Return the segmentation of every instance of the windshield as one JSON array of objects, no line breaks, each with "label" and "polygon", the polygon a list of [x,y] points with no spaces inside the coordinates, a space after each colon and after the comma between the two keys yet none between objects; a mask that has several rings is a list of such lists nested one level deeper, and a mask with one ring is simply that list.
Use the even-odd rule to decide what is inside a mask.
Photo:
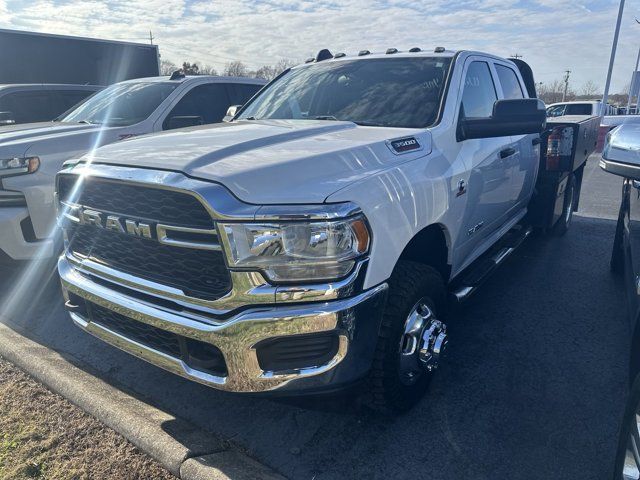
[{"label": "windshield", "polygon": [[239,119],[310,119],[351,121],[361,125],[411,128],[422,128],[432,125],[436,120],[447,73],[451,62],[449,58],[418,58],[393,58],[344,61],[321,63],[292,70],[269,86],[241,114]]},{"label": "windshield", "polygon": [[126,126],[135,124],[147,118],[173,91],[177,87],[178,83],[159,83],[123,83],[113,85],[97,93],[72,111],[61,118],[62,122],[101,124],[112,126]]}]

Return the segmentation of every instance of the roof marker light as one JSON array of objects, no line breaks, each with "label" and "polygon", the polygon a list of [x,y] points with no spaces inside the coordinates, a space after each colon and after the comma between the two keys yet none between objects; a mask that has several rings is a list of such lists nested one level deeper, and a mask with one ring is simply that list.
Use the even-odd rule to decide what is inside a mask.
[{"label": "roof marker light", "polygon": [[325,49],[323,49],[318,52],[315,59],[317,63],[318,62],[332,58],[333,58],[333,56],[330,51],[331,50]]},{"label": "roof marker light", "polygon": [[436,53],[441,53],[445,52],[445,48],[443,47],[436,47],[434,51]]},{"label": "roof marker light", "polygon": [[343,52],[339,52],[334,55],[334,58],[341,58],[346,56],[347,55]]},{"label": "roof marker light", "polygon": [[393,54],[398,53],[398,49],[396,48],[389,48],[386,50],[386,54]]},{"label": "roof marker light", "polygon": [[361,50],[358,52],[358,56],[370,55],[370,51],[365,49],[366,50]]},{"label": "roof marker light", "polygon": [[413,48],[409,49],[409,52],[413,53],[420,52],[421,52],[421,48],[417,47],[411,47]]}]

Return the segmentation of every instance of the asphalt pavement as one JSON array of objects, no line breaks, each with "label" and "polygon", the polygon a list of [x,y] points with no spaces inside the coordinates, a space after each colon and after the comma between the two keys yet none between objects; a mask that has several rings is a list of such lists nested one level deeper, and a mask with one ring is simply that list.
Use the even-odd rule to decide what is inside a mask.
[{"label": "asphalt pavement", "polygon": [[565,238],[536,237],[530,240],[489,279],[479,292],[449,320],[451,340],[448,358],[432,382],[428,395],[411,412],[396,418],[383,418],[344,401],[334,400],[303,404],[219,392],[174,376],[96,340],[73,326],[65,313],[55,280],[42,291],[42,273],[0,270],[0,292],[6,292],[2,310],[6,320],[27,332],[31,338],[64,354],[70,354],[111,379],[132,389],[149,403],[233,441],[252,456],[291,479],[406,478],[452,479],[610,479],[618,427],[626,395],[627,359],[630,342],[623,287],[608,271],[622,180],[599,171],[595,157],[589,161],[582,192],[581,209]]}]

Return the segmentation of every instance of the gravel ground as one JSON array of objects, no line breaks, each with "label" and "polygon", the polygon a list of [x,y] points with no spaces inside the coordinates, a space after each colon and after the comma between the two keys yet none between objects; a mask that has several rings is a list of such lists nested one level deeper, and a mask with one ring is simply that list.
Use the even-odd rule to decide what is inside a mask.
[{"label": "gravel ground", "polygon": [[164,480],[176,478],[114,431],[105,427],[99,422],[60,396],[49,391],[26,374],[5,360],[0,359],[0,478],[9,480],[32,479],[131,479],[153,479]]}]

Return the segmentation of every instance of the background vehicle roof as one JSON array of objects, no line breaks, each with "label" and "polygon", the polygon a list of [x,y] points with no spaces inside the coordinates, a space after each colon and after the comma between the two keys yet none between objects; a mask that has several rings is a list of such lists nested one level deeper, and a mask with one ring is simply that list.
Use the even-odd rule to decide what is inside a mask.
[{"label": "background vehicle roof", "polygon": [[268,83],[263,79],[251,77],[235,77],[221,76],[199,75],[185,75],[187,76],[177,78],[171,81],[170,76],[146,77],[127,80],[118,83],[138,83],[142,82],[147,83],[183,83],[197,81],[215,83],[237,83],[258,84],[260,85]]},{"label": "background vehicle roof", "polygon": [[578,101],[572,101],[558,102],[551,104],[550,104],[546,107],[550,107],[558,105],[575,104],[597,104],[601,103],[601,100],[586,100],[582,101],[576,100]]}]

